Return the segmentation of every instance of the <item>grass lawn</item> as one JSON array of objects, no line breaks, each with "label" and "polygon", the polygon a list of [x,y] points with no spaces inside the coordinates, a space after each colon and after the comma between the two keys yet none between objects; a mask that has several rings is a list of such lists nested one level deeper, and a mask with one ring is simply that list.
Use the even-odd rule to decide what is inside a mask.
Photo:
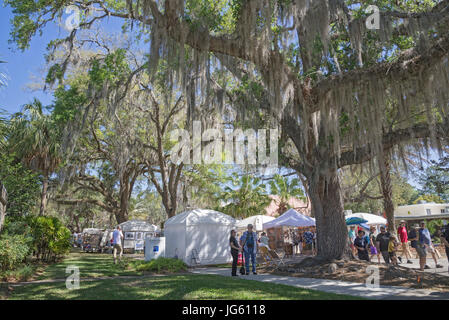
[{"label": "grass lawn", "polygon": [[59,299],[139,299],[239,299],[243,300],[262,299],[292,299],[297,300],[320,299],[360,299],[360,298],[292,287],[285,285],[246,280],[215,275],[182,274],[158,275],[133,278],[126,278],[104,279],[87,281],[82,278],[89,278],[123,276],[139,276],[143,273],[135,270],[135,265],[129,258],[123,265],[113,265],[112,256],[107,254],[71,253],[64,261],[47,267],[45,271],[38,278],[42,280],[59,279],[64,279],[68,276],[65,272],[67,266],[78,266],[80,270],[80,289],[68,290],[64,280],[52,283],[37,283],[18,286],[10,293],[8,298],[12,300]]},{"label": "grass lawn", "polygon": [[[142,272],[124,268],[123,265],[114,265],[112,255],[110,254],[100,254],[76,252],[71,254],[66,258],[62,262],[48,266],[40,276],[36,278],[39,280],[50,279],[64,279],[69,275],[65,273],[68,266],[75,266],[79,267],[80,275],[81,278],[89,278],[115,276],[129,276],[142,275]],[[130,260],[124,257],[124,261],[128,261]]]},{"label": "grass lawn", "polygon": [[45,284],[31,284],[15,288],[9,299],[15,300],[44,299],[101,299],[118,299],[122,300],[133,299],[159,299],[163,300],[178,299],[239,299],[244,300],[267,299],[284,300],[289,299],[298,300],[321,299],[358,299],[353,297],[297,288],[290,286],[266,283],[250,280],[244,280],[212,275],[169,275],[126,279],[115,279],[88,281],[80,281],[80,288],[75,290],[67,290],[64,282]]}]

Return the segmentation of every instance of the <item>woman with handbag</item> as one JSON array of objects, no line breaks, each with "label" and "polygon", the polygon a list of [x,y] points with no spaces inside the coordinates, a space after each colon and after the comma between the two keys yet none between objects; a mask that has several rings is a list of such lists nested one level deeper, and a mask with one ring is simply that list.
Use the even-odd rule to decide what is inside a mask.
[{"label": "woman with handbag", "polygon": [[233,259],[232,266],[232,276],[237,276],[237,270],[238,254],[241,249],[236,238],[236,232],[235,230],[231,230],[230,240],[231,254]]}]

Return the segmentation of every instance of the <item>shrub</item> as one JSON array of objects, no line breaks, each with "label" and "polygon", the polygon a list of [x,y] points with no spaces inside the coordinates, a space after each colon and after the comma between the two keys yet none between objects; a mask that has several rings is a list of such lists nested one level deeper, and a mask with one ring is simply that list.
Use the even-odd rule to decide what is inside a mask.
[{"label": "shrub", "polygon": [[69,252],[71,247],[70,243],[71,235],[70,231],[64,226],[58,218],[54,217],[48,217],[41,216],[30,218],[31,233],[33,240],[33,246],[34,252],[37,258],[43,261],[54,261],[60,258]]},{"label": "shrub", "polygon": [[8,235],[6,234],[0,237],[0,270],[3,271],[15,269],[19,265],[23,262],[30,252],[29,241],[25,236],[21,235]]},{"label": "shrub", "polygon": [[159,257],[159,258],[144,262],[139,263],[136,268],[137,271],[149,271],[161,273],[161,272],[166,273],[174,273],[187,270],[187,265],[183,261],[178,259],[170,258]]},{"label": "shrub", "polygon": [[16,270],[16,278],[20,281],[26,281],[30,279],[33,276],[34,272],[35,271],[33,267],[29,265],[24,265],[24,266]]},{"label": "shrub", "polygon": [[28,265],[23,266],[13,270],[8,270],[4,272],[0,273],[0,280],[6,281],[7,282],[22,281],[26,281],[30,280],[34,273],[34,269],[33,267]]}]

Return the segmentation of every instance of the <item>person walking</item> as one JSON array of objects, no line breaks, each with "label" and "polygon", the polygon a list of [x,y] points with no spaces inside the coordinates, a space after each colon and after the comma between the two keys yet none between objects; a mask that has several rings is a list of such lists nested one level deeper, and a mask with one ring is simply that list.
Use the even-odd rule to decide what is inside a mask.
[{"label": "person walking", "polygon": [[354,241],[354,245],[357,250],[359,260],[363,260],[370,261],[369,254],[368,255],[369,246],[369,242],[367,238],[366,236],[365,238],[365,231],[361,230],[359,230],[356,238]]},{"label": "person walking", "polygon": [[252,270],[253,274],[257,276],[256,267],[256,254],[258,250],[258,246],[257,235],[253,230],[253,225],[248,223],[247,231],[245,231],[240,239],[240,244],[243,249],[244,257],[245,261],[246,275],[250,274],[249,273],[249,264],[251,258]]},{"label": "person walking", "polygon": [[390,260],[388,251],[388,247],[390,239],[390,233],[386,231],[386,227],[385,226],[381,226],[380,228],[380,232],[377,236],[376,238],[376,242],[377,250],[381,253],[384,260],[386,264],[390,264]]},{"label": "person walking", "polygon": [[395,235],[391,235],[389,239],[388,248],[389,259],[393,265],[398,265],[397,252],[399,245],[397,238]]},{"label": "person walking", "polygon": [[119,251],[119,261],[123,260],[122,259],[123,250],[122,246],[123,234],[121,230],[120,226],[117,226],[116,230],[113,231],[113,242],[112,240],[113,248],[113,254],[114,264],[118,263],[117,262],[117,251]]},{"label": "person walking", "polygon": [[399,239],[401,244],[402,252],[405,256],[408,264],[412,264],[413,263],[410,259],[411,257],[411,253],[408,246],[408,233],[406,228],[406,224],[404,220],[401,220],[397,231]]},{"label": "person walking", "polygon": [[[426,227],[426,223],[425,221],[421,221],[420,225],[419,234],[419,238],[421,245],[425,248],[426,252],[430,252],[432,256],[435,263],[435,267],[438,268],[442,268],[443,266],[439,264],[435,253],[435,249],[432,242],[430,233],[428,229]],[[430,269],[429,265],[425,265],[424,269]]]},{"label": "person walking", "polygon": [[377,256],[378,264],[380,264],[380,254],[377,249],[376,244],[376,237],[375,233],[376,231],[376,227],[374,226],[370,226],[370,232],[368,237],[369,239],[370,258],[370,260],[372,259],[375,254]]},{"label": "person walking", "polygon": [[351,225],[349,230],[348,233],[350,247],[352,251],[353,255],[355,255],[356,251],[356,249],[354,245],[354,241],[356,238],[355,225]]},{"label": "person walking", "polygon": [[[408,235],[408,238],[410,242],[411,247],[414,248],[418,256],[419,261],[420,269],[422,272],[425,268],[426,264],[426,251],[420,240],[419,227],[420,229],[419,224],[414,224]],[[429,268],[428,265],[427,268]]]},{"label": "person walking", "polygon": [[235,230],[231,230],[230,239],[230,243],[232,259],[233,259],[232,264],[232,270],[231,275],[233,276],[237,276],[237,270],[238,256],[240,250],[241,252],[241,247],[240,247],[238,242],[236,239],[236,232]]}]

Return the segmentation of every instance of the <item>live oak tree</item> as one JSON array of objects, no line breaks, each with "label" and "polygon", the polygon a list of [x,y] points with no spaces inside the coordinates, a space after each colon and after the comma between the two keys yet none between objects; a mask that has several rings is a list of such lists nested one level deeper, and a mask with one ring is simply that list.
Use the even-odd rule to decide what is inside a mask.
[{"label": "live oak tree", "polygon": [[[226,70],[241,65],[247,73],[259,77],[267,90],[270,114],[277,119],[297,154],[289,159],[289,165],[306,177],[313,210],[317,225],[317,242],[318,256],[328,259],[346,257],[348,253],[341,189],[338,173],[340,167],[374,160],[385,152],[394,152],[398,144],[422,138],[430,138],[430,147],[440,148],[447,130],[448,96],[449,5],[447,0],[429,1],[419,5],[412,1],[395,2],[387,1],[372,1],[380,9],[378,30],[367,29],[366,20],[372,25],[365,2],[337,0],[297,1],[279,0],[238,0],[220,1],[176,0],[156,1],[152,0],[102,1],[47,1],[30,4],[22,1],[7,0],[14,10],[12,40],[21,48],[26,48],[32,36],[50,21],[55,19],[67,5],[75,5],[84,13],[92,6],[97,14],[93,17],[86,15],[78,29],[74,29],[65,40],[70,43],[77,35],[79,29],[90,27],[93,22],[114,16],[128,22],[128,28],[150,40],[150,71],[156,71],[159,58],[178,63],[169,76],[183,84],[187,97],[194,95],[208,98],[207,92],[211,86],[210,70],[224,68],[218,61],[227,60]],[[193,65],[199,72],[198,85],[186,86],[186,72]],[[392,107],[396,110],[397,125],[389,127],[387,111]],[[417,111],[424,114],[423,120],[413,116]]]}]

